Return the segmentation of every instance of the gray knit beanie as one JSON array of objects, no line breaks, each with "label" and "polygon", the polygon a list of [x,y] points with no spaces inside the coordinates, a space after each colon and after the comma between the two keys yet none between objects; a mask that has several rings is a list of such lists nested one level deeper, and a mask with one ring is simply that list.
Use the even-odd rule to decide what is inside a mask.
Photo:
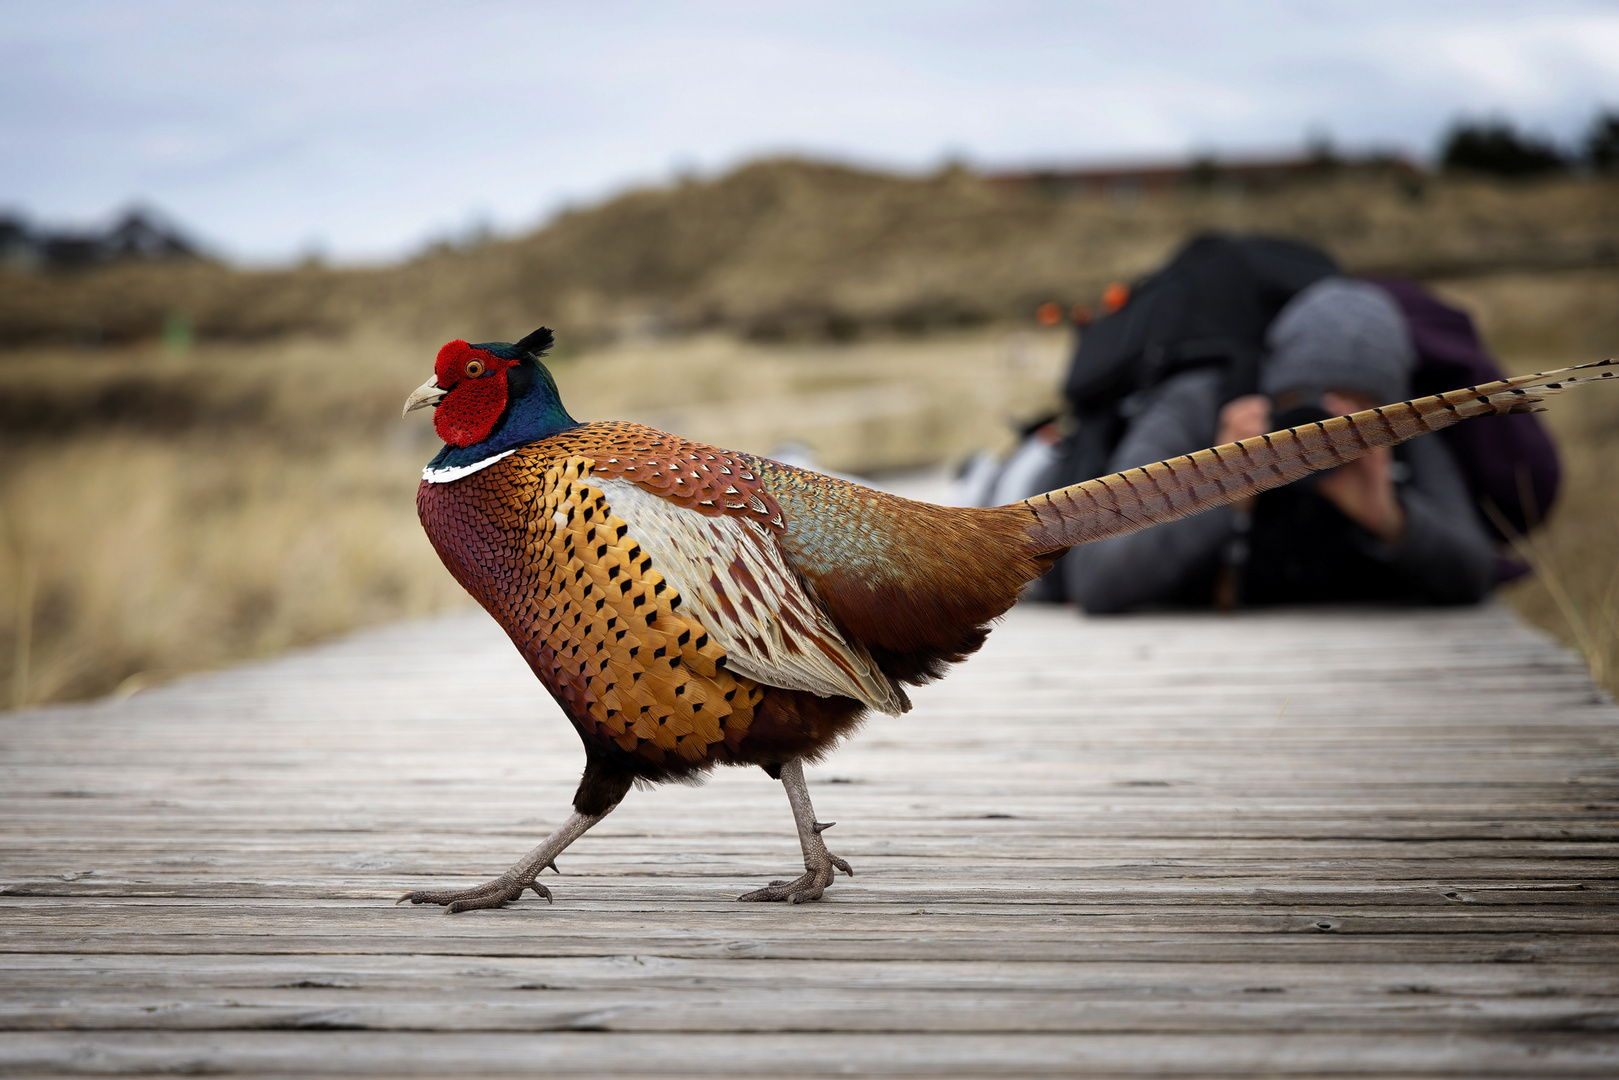
[{"label": "gray knit beanie", "polygon": [[1331,276],[1300,292],[1282,309],[1267,333],[1269,355],[1261,370],[1260,390],[1273,398],[1292,390],[1304,401],[1315,401],[1327,390],[1357,390],[1384,404],[1409,397],[1409,378],[1416,359],[1409,332],[1399,308],[1386,292],[1369,283]]}]

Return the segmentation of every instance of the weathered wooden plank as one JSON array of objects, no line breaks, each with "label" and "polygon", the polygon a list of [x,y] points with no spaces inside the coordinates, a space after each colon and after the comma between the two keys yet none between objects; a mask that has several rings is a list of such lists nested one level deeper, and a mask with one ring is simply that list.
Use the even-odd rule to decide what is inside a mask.
[{"label": "weathered wooden plank", "polygon": [[[707,905],[669,893],[673,904],[658,903],[654,896],[635,906],[619,900],[592,903],[589,893],[567,903],[522,902],[553,933],[585,925],[604,934],[669,934],[673,911],[683,917],[677,933],[697,924],[733,932],[793,933],[801,923],[822,931],[831,919],[841,933],[889,932],[909,926],[926,926],[932,933],[1007,936],[1067,932],[1160,934],[1330,932],[1341,934],[1570,933],[1619,932],[1614,907],[1597,908],[1595,915],[1579,908],[1518,905],[1496,907],[1459,903],[1444,907],[1215,904],[1195,907],[1101,904],[1085,906],[1045,903],[1017,906],[980,902],[962,903],[957,895],[909,896],[892,905],[868,904],[852,886],[832,914],[812,916],[786,927],[779,919],[734,906],[734,895],[715,896],[713,885],[705,885]],[[40,901],[14,907],[0,938],[6,941],[103,929],[111,919],[144,933],[231,934],[253,929],[254,934],[418,934],[425,919],[441,917],[434,908],[403,909],[385,914],[386,904],[303,906],[272,900],[252,904],[166,905],[161,901],[97,901]]]},{"label": "weathered wooden plank", "polygon": [[430,980],[436,992],[634,988],[691,989],[891,988],[907,990],[1128,991],[1145,995],[1282,991],[1370,997],[1410,993],[1493,998],[1619,994],[1619,965],[1553,962],[1494,965],[1422,962],[1322,964],[1257,958],[1243,961],[1142,964],[1104,957],[1078,963],[1053,960],[1008,960],[995,965],[945,959],[893,960],[878,965],[861,960],[762,961],[746,958],[684,958],[644,953],[627,955],[485,957],[469,966],[461,956],[412,954],[328,955],[193,954],[174,956],[35,954],[7,964],[15,986],[0,990],[0,998],[25,1002],[42,989],[131,992],[150,989],[402,990],[404,979]]},{"label": "weathered wooden plank", "polygon": [[324,1032],[237,1032],[229,1038],[183,1033],[25,1033],[0,1035],[0,1068],[11,1072],[156,1072],[348,1075],[373,1074],[458,1076],[544,1073],[548,1077],[576,1075],[648,1075],[712,1076],[739,1075],[1013,1076],[1130,1075],[1343,1075],[1608,1076],[1619,1066],[1619,1039],[1572,1033],[1433,1038],[1368,1033],[1313,1035],[1082,1035],[732,1034],[720,1040],[710,1033],[475,1033],[463,1035],[332,1031]]},{"label": "weathered wooden plank", "polygon": [[899,1022],[907,1032],[949,1034],[1104,1034],[1122,1031],[1220,1035],[1246,1024],[1274,1035],[1377,1031],[1393,1034],[1445,1030],[1452,1036],[1580,1032],[1610,1035],[1619,1017],[1619,999],[1579,994],[1535,994],[1524,998],[1476,997],[1455,998],[1425,990],[1374,998],[1291,993],[1284,987],[1266,984],[1230,994],[1145,993],[1122,987],[1105,993],[1068,990],[973,992],[888,988],[875,992],[854,987],[678,991],[621,986],[605,990],[564,989],[432,996],[405,990],[348,991],[315,989],[123,995],[89,994],[68,1003],[0,1003],[0,1031],[186,1031],[209,1032],[325,1030],[401,1032],[528,1032],[559,1031],[763,1033],[888,1032]]},{"label": "weathered wooden plank", "polygon": [[1550,963],[1612,965],[1619,954],[1615,940],[1569,935],[1338,936],[1333,934],[1225,935],[1054,934],[1040,939],[1025,934],[1010,941],[994,935],[938,941],[914,929],[892,934],[830,935],[715,935],[701,932],[626,943],[597,934],[560,934],[517,938],[425,936],[415,939],[358,935],[272,939],[235,936],[156,936],[148,934],[83,934],[17,952],[32,956],[46,951],[67,955],[189,955],[229,952],[272,956],[389,955],[403,953],[477,958],[601,956],[617,950],[677,958],[740,958],[779,961],[842,959],[876,963],[940,958],[993,964],[1035,958],[1081,963],[1104,959],[1147,964],[1255,961],[1359,964],[1385,962],[1392,957],[1429,963],[1500,964]]}]

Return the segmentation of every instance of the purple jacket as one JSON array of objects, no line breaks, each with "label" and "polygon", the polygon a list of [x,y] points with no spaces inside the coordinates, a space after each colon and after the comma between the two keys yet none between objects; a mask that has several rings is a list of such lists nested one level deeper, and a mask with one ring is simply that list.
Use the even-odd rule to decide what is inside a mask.
[{"label": "purple jacket", "polygon": [[[1519,535],[1544,521],[1558,491],[1560,471],[1556,450],[1537,416],[1528,414],[1479,418],[1444,430],[1439,435],[1449,443],[1474,499],[1481,504],[1489,500]],[[1372,279],[1393,297],[1405,316],[1418,358],[1412,391],[1416,397],[1501,379],[1505,376],[1483,348],[1469,315],[1440,301],[1415,282],[1401,279]],[[1490,521],[1490,532],[1499,535],[1499,529]]]}]

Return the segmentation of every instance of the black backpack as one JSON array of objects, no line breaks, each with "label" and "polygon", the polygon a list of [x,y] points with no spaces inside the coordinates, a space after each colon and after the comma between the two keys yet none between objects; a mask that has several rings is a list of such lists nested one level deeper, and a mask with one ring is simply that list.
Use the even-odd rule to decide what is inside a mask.
[{"label": "black backpack", "polygon": [[1100,318],[1083,331],[1063,390],[1071,408],[1074,429],[1057,447],[1057,460],[1049,480],[1053,489],[1101,475],[1144,393],[1171,376],[1193,368],[1218,367],[1224,371],[1225,401],[1256,390],[1266,331],[1283,306],[1305,287],[1342,271],[1326,252],[1302,243],[1272,237],[1207,234],[1193,239],[1166,266],[1136,285],[1121,308]]}]

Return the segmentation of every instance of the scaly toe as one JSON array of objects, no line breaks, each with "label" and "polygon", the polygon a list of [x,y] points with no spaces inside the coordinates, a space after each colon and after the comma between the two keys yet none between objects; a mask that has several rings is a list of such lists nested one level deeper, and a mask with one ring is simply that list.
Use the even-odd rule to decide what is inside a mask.
[{"label": "scaly toe", "polygon": [[832,870],[830,866],[818,870],[808,870],[797,879],[772,881],[768,886],[747,893],[737,898],[741,902],[766,902],[785,901],[790,904],[796,904],[816,900],[822,896],[826,887],[830,884],[833,876]]},{"label": "scaly toe", "polygon": [[[531,883],[514,883],[500,878],[483,885],[463,890],[416,890],[402,895],[396,902],[396,906],[407,901],[413,904],[431,904],[445,906],[447,915],[465,911],[502,906],[506,903],[518,899]],[[535,883],[536,892],[550,900],[549,890]]]},{"label": "scaly toe", "polygon": [[449,903],[444,910],[446,915],[458,914],[466,911],[501,907],[508,902],[519,898],[523,890],[519,888],[513,891],[491,893],[480,895],[472,895]]},{"label": "scaly toe", "polygon": [[774,880],[767,886],[749,892],[737,898],[742,902],[772,902],[786,899],[790,892],[799,883],[796,881],[790,882],[786,880]]}]

